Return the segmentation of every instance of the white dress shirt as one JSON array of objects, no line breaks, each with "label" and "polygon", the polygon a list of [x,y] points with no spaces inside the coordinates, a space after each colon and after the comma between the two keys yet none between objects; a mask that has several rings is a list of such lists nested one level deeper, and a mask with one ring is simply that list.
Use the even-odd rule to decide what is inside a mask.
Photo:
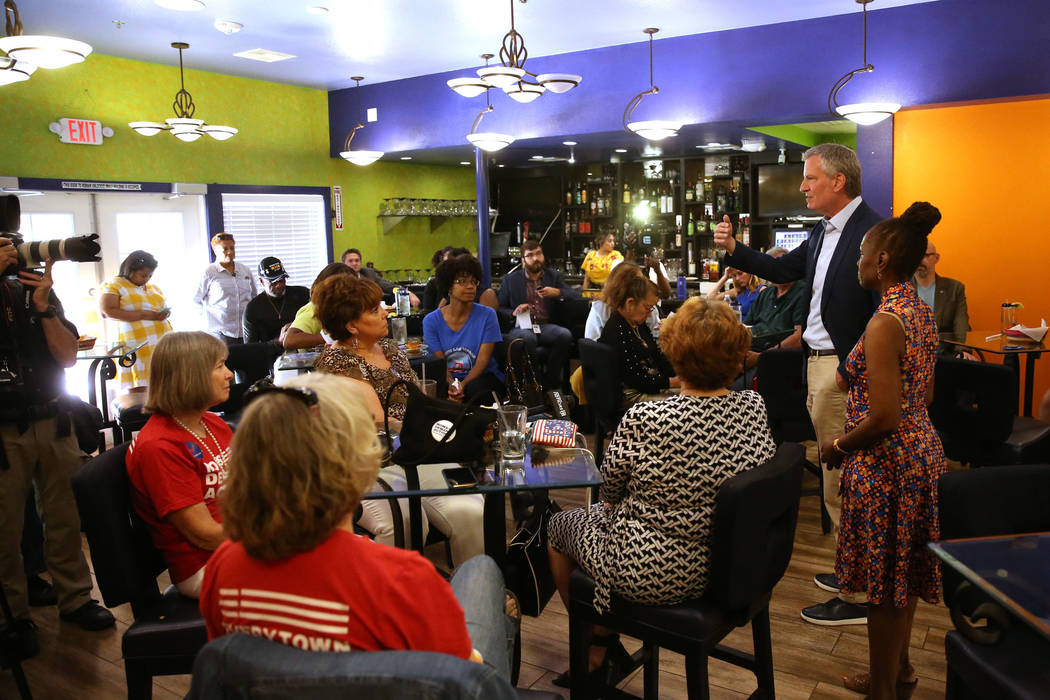
[{"label": "white dress shirt", "polygon": [[233,338],[243,338],[242,320],[247,303],[257,295],[255,279],[248,267],[240,263],[234,262],[234,274],[230,273],[217,262],[206,266],[193,301],[203,307],[208,332],[214,335],[219,334]]},{"label": "white dress shirt", "polygon": [[857,196],[847,204],[836,214],[829,219],[823,219],[824,227],[823,241],[817,259],[806,327],[801,338],[811,350],[836,350],[829,334],[823,323],[821,315],[821,302],[827,273],[838,243],[845,226],[862,201],[861,197]]}]

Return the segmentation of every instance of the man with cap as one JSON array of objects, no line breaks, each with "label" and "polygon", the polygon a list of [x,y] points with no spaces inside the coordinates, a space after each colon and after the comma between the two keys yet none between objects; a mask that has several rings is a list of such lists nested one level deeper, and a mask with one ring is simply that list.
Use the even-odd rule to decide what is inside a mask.
[{"label": "man with cap", "polygon": [[205,314],[206,331],[223,341],[229,346],[243,342],[242,320],[247,304],[257,293],[255,281],[248,266],[235,262],[235,241],[231,234],[220,232],[211,238],[211,247],[216,260],[206,267],[194,298],[194,303],[201,305]]},{"label": "man with cap", "polygon": [[279,258],[270,256],[262,259],[258,264],[259,281],[264,291],[253,298],[246,307],[243,319],[243,334],[245,342],[272,342],[283,347],[284,335],[299,309],[309,301],[310,295],[308,288],[300,286],[288,286],[286,281],[288,276]]}]

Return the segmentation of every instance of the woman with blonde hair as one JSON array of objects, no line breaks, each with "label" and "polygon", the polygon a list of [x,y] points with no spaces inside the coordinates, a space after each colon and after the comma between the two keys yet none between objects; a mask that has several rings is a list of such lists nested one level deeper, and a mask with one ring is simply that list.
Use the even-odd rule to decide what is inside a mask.
[{"label": "woman with blonde hair", "polygon": [[172,332],[160,338],[151,359],[151,377],[144,409],[153,414],[132,442],[126,457],[133,507],[146,523],[153,542],[168,563],[170,578],[180,592],[193,598],[199,595],[205,565],[211,554],[225,539],[217,497],[224,484],[233,433],[223,420],[206,409],[227,400],[233,374],[225,365],[228,347],[220,340],[205,332]]},{"label": "woman with blonde hair", "polygon": [[[707,298],[714,300],[721,300],[727,295],[741,306],[742,317],[746,318],[755,299],[766,285],[755,275],[727,266],[722,276],[716,283],[715,287],[708,293]],[[729,289],[724,289],[730,277],[733,281],[733,287]]]},{"label": "woman with blonde hair", "polygon": [[[599,501],[589,509],[565,510],[553,516],[548,527],[550,564],[561,597],[567,606],[569,575],[579,565],[595,580],[595,608],[607,610],[613,592],[633,602],[655,605],[673,604],[702,595],[708,581],[709,538],[716,493],[724,481],[771,458],[775,451],[762,398],[754,391],[730,392],[727,387],[739,373],[752,338],[726,304],[693,297],[665,322],[659,342],[681,383],[681,394],[661,401],[636,404],[625,413],[605,454],[601,469],[604,480]],[[615,636],[596,628],[589,667],[605,681],[615,680],[625,653]],[[568,682],[567,675],[555,681],[561,686]]]},{"label": "woman with blonde hair", "polygon": [[493,560],[481,555],[460,566],[449,585],[419,553],[381,545],[353,533],[353,514],[378,473],[381,450],[365,400],[365,388],[337,376],[314,372],[280,387],[266,386],[246,395],[246,409],[236,435],[222,509],[229,538],[209,560],[201,594],[201,608],[211,639],[233,632],[245,632],[304,649],[335,651],[417,650],[439,652],[490,663],[504,678],[509,678],[509,651],[515,628],[503,614],[504,592],[500,571]]}]

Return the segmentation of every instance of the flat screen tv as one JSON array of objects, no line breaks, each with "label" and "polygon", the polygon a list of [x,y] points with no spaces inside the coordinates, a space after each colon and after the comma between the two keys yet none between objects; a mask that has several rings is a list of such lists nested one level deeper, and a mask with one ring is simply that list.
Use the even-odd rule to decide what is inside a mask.
[{"label": "flat screen tv", "polygon": [[815,213],[806,207],[805,200],[799,188],[803,178],[803,163],[782,165],[768,164],[758,166],[757,193],[757,216],[767,218],[813,217]]}]

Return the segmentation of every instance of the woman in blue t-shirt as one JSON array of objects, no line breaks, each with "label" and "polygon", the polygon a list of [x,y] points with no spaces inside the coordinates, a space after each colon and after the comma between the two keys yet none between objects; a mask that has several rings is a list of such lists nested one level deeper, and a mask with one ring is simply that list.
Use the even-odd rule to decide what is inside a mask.
[{"label": "woman in blue t-shirt", "polygon": [[[502,396],[505,392],[504,378],[493,356],[494,347],[502,338],[497,315],[493,309],[474,302],[477,287],[482,276],[482,266],[474,256],[467,254],[448,258],[436,268],[435,275],[441,287],[449,290],[448,304],[428,314],[423,321],[424,339],[431,353],[446,360],[448,369],[448,399],[456,401],[469,400],[479,393],[487,395],[493,391]],[[458,379],[460,385],[454,386],[453,381]]]}]

